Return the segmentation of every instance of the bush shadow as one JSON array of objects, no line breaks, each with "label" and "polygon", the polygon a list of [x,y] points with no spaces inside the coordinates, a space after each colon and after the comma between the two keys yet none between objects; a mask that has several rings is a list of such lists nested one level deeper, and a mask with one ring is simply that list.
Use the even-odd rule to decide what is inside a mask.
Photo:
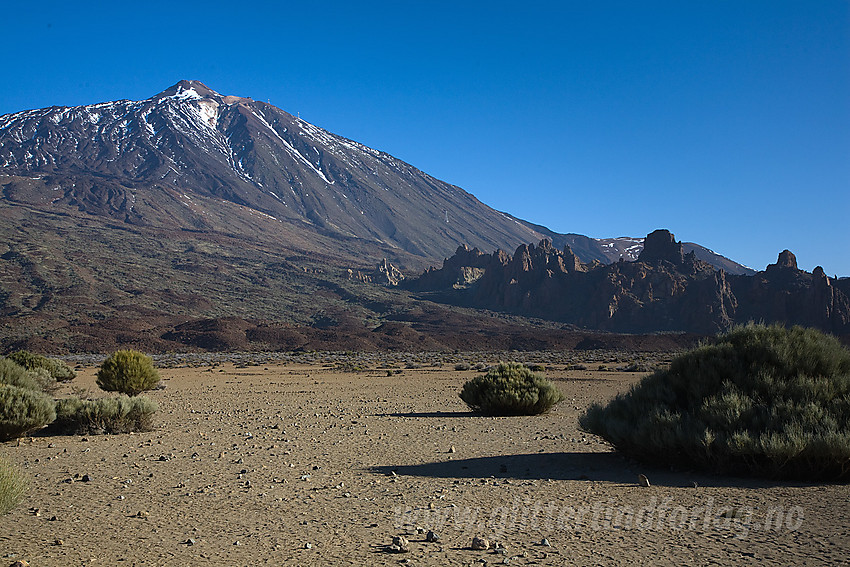
[{"label": "bush shadow", "polygon": [[490,479],[592,481],[639,486],[638,474],[645,474],[650,480],[652,486],[676,488],[723,487],[751,488],[756,489],[781,486],[806,486],[812,483],[775,480],[753,477],[722,476],[700,471],[679,471],[648,466],[628,460],[617,452],[556,452],[503,455],[462,459],[447,458],[443,461],[409,465],[370,467],[368,471],[376,474],[454,479]]},{"label": "bush shadow", "polygon": [[416,418],[458,418],[481,417],[481,414],[469,411],[435,411],[433,412],[399,412],[391,413],[375,414],[376,417],[393,417]]},{"label": "bush shadow", "polygon": [[505,455],[464,459],[450,459],[443,461],[412,465],[371,467],[371,472],[388,475],[417,476],[439,478],[496,478],[526,480],[599,480],[613,482],[634,482],[635,475],[630,472],[626,461],[616,453],[568,453],[558,452]]}]

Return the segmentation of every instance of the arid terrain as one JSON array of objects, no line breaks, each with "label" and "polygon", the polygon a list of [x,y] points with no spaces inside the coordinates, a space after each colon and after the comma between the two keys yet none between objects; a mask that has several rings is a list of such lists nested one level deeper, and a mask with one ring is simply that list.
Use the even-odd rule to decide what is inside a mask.
[{"label": "arid terrain", "polygon": [[[149,393],[160,405],[153,432],[89,437],[37,435],[1,445],[0,454],[20,466],[32,484],[22,504],[1,520],[0,562],[26,561],[33,566],[118,565],[495,565],[739,565],[834,565],[850,561],[850,522],[847,485],[774,482],[656,469],[625,460],[603,442],[578,430],[577,417],[592,401],[604,401],[640,379],[641,373],[597,370],[601,362],[612,369],[625,360],[589,361],[586,370],[574,370],[566,360],[529,353],[512,353],[524,362],[541,362],[567,398],[549,414],[535,417],[486,418],[471,414],[457,395],[463,383],[477,372],[454,370],[456,361],[492,363],[506,355],[425,355],[393,358],[365,355],[251,356],[250,361],[228,355],[158,358],[165,388]],[[100,397],[94,378],[99,358],[79,359],[79,377],[59,395],[83,388]],[[409,539],[409,553],[388,552],[394,535]],[[486,537],[500,551],[470,549],[474,536]],[[637,475],[646,474],[652,486],[641,486]],[[426,542],[429,529],[440,538]]]}]

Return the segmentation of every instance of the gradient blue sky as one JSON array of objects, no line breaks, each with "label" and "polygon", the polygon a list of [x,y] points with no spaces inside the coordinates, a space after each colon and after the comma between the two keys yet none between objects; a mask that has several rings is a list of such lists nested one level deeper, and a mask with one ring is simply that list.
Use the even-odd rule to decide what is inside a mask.
[{"label": "gradient blue sky", "polygon": [[640,236],[662,227],[754,268],[762,269],[788,247],[805,270],[822,264],[828,274],[850,274],[850,0],[578,2],[448,2],[442,1],[348,2],[52,2],[15,2],[3,7],[4,68],[0,86],[0,114],[54,105],[79,105],[119,99],[145,99],[183,79],[199,79],[218,92],[268,101],[321,127],[389,153],[445,181],[459,185],[490,206],[555,230],[597,237]]}]

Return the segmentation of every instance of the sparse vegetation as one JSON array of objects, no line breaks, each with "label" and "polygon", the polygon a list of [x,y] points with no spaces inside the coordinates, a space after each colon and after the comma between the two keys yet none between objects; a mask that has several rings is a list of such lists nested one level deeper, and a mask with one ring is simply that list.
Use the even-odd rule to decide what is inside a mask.
[{"label": "sparse vegetation", "polygon": [[482,376],[478,376],[464,384],[460,397],[472,410],[493,416],[524,415],[535,415],[545,413],[564,398],[562,394],[545,378],[532,372],[528,367],[518,363],[501,363]]},{"label": "sparse vegetation", "polygon": [[6,384],[0,386],[0,440],[7,440],[17,438],[27,433],[44,427],[55,419],[54,400],[37,389],[28,389]]},{"label": "sparse vegetation", "polygon": [[50,374],[52,378],[58,382],[65,382],[73,380],[76,376],[76,371],[62,360],[51,358],[21,350],[9,355],[8,358],[30,371],[41,369],[47,370]]},{"label": "sparse vegetation", "polygon": [[5,515],[18,505],[26,492],[28,485],[24,477],[19,470],[10,463],[4,459],[0,459],[0,515]]},{"label": "sparse vegetation", "polygon": [[668,369],[659,370],[605,406],[594,404],[580,419],[581,428],[606,438],[619,450],[650,464],[696,467],[721,472],[753,474],[784,478],[825,479],[849,479],[850,471],[850,351],[836,339],[811,328],[749,325],[736,328],[673,360]]},{"label": "sparse vegetation", "polygon": [[159,383],[160,379],[159,373],[154,366],[151,357],[133,350],[121,350],[115,352],[103,362],[97,374],[97,383],[100,388],[106,391],[116,391],[130,396],[134,396],[146,391],[154,389]]},{"label": "sparse vegetation", "polygon": [[152,416],[157,410],[157,403],[144,396],[130,396],[123,395],[116,397],[102,398],[94,400],[83,400],[79,398],[69,398],[56,401],[56,419],[51,427],[58,432],[73,435],[102,434],[113,434],[148,431],[152,429]]}]

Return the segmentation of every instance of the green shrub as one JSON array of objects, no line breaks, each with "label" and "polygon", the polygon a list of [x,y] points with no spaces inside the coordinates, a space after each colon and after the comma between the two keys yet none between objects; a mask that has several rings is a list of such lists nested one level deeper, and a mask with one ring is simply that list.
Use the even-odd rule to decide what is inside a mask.
[{"label": "green shrub", "polygon": [[42,391],[41,387],[34,376],[24,368],[9,358],[0,357],[0,385],[7,385],[34,391]]},{"label": "green shrub", "polygon": [[158,385],[160,378],[158,371],[154,368],[152,360],[148,355],[132,350],[121,350],[114,353],[103,362],[97,374],[97,383],[100,388],[106,391],[115,391],[133,396],[145,391],[154,389]]},{"label": "green shrub", "polygon": [[152,430],[152,416],[158,410],[157,403],[144,396],[133,396],[121,395],[117,397],[102,398],[95,400],[83,400],[79,398],[60,399],[56,403],[56,418],[51,429],[60,433],[74,435],[103,434],[113,434],[148,431]]},{"label": "green shrub", "polygon": [[602,436],[623,452],[650,464],[694,467],[719,472],[787,478],[822,479],[849,479],[850,471],[850,352],[835,339],[816,330],[752,324],[738,327],[673,360],[666,370],[659,370],[604,406],[593,404],[580,419],[582,429]]},{"label": "green shrub", "polygon": [[51,394],[58,390],[60,386],[47,369],[41,368],[37,368],[32,370],[27,371],[30,376],[36,383],[41,391],[48,394]]},{"label": "green shrub", "polygon": [[7,440],[16,438],[47,425],[55,419],[54,403],[52,398],[37,390],[26,389],[10,385],[0,385],[0,440]]},{"label": "green shrub", "polygon": [[65,382],[73,380],[76,376],[76,371],[62,360],[47,357],[22,350],[9,355],[9,358],[21,366],[28,370],[44,369],[48,371],[53,379],[59,382]]},{"label": "green shrub", "polygon": [[18,469],[4,459],[0,459],[0,515],[5,515],[20,503],[28,487],[26,480]]},{"label": "green shrub", "polygon": [[517,415],[535,415],[545,413],[564,398],[562,394],[547,380],[519,363],[501,363],[496,367],[492,368],[484,376],[478,376],[464,384],[460,397],[470,408],[486,415],[500,416]]}]

